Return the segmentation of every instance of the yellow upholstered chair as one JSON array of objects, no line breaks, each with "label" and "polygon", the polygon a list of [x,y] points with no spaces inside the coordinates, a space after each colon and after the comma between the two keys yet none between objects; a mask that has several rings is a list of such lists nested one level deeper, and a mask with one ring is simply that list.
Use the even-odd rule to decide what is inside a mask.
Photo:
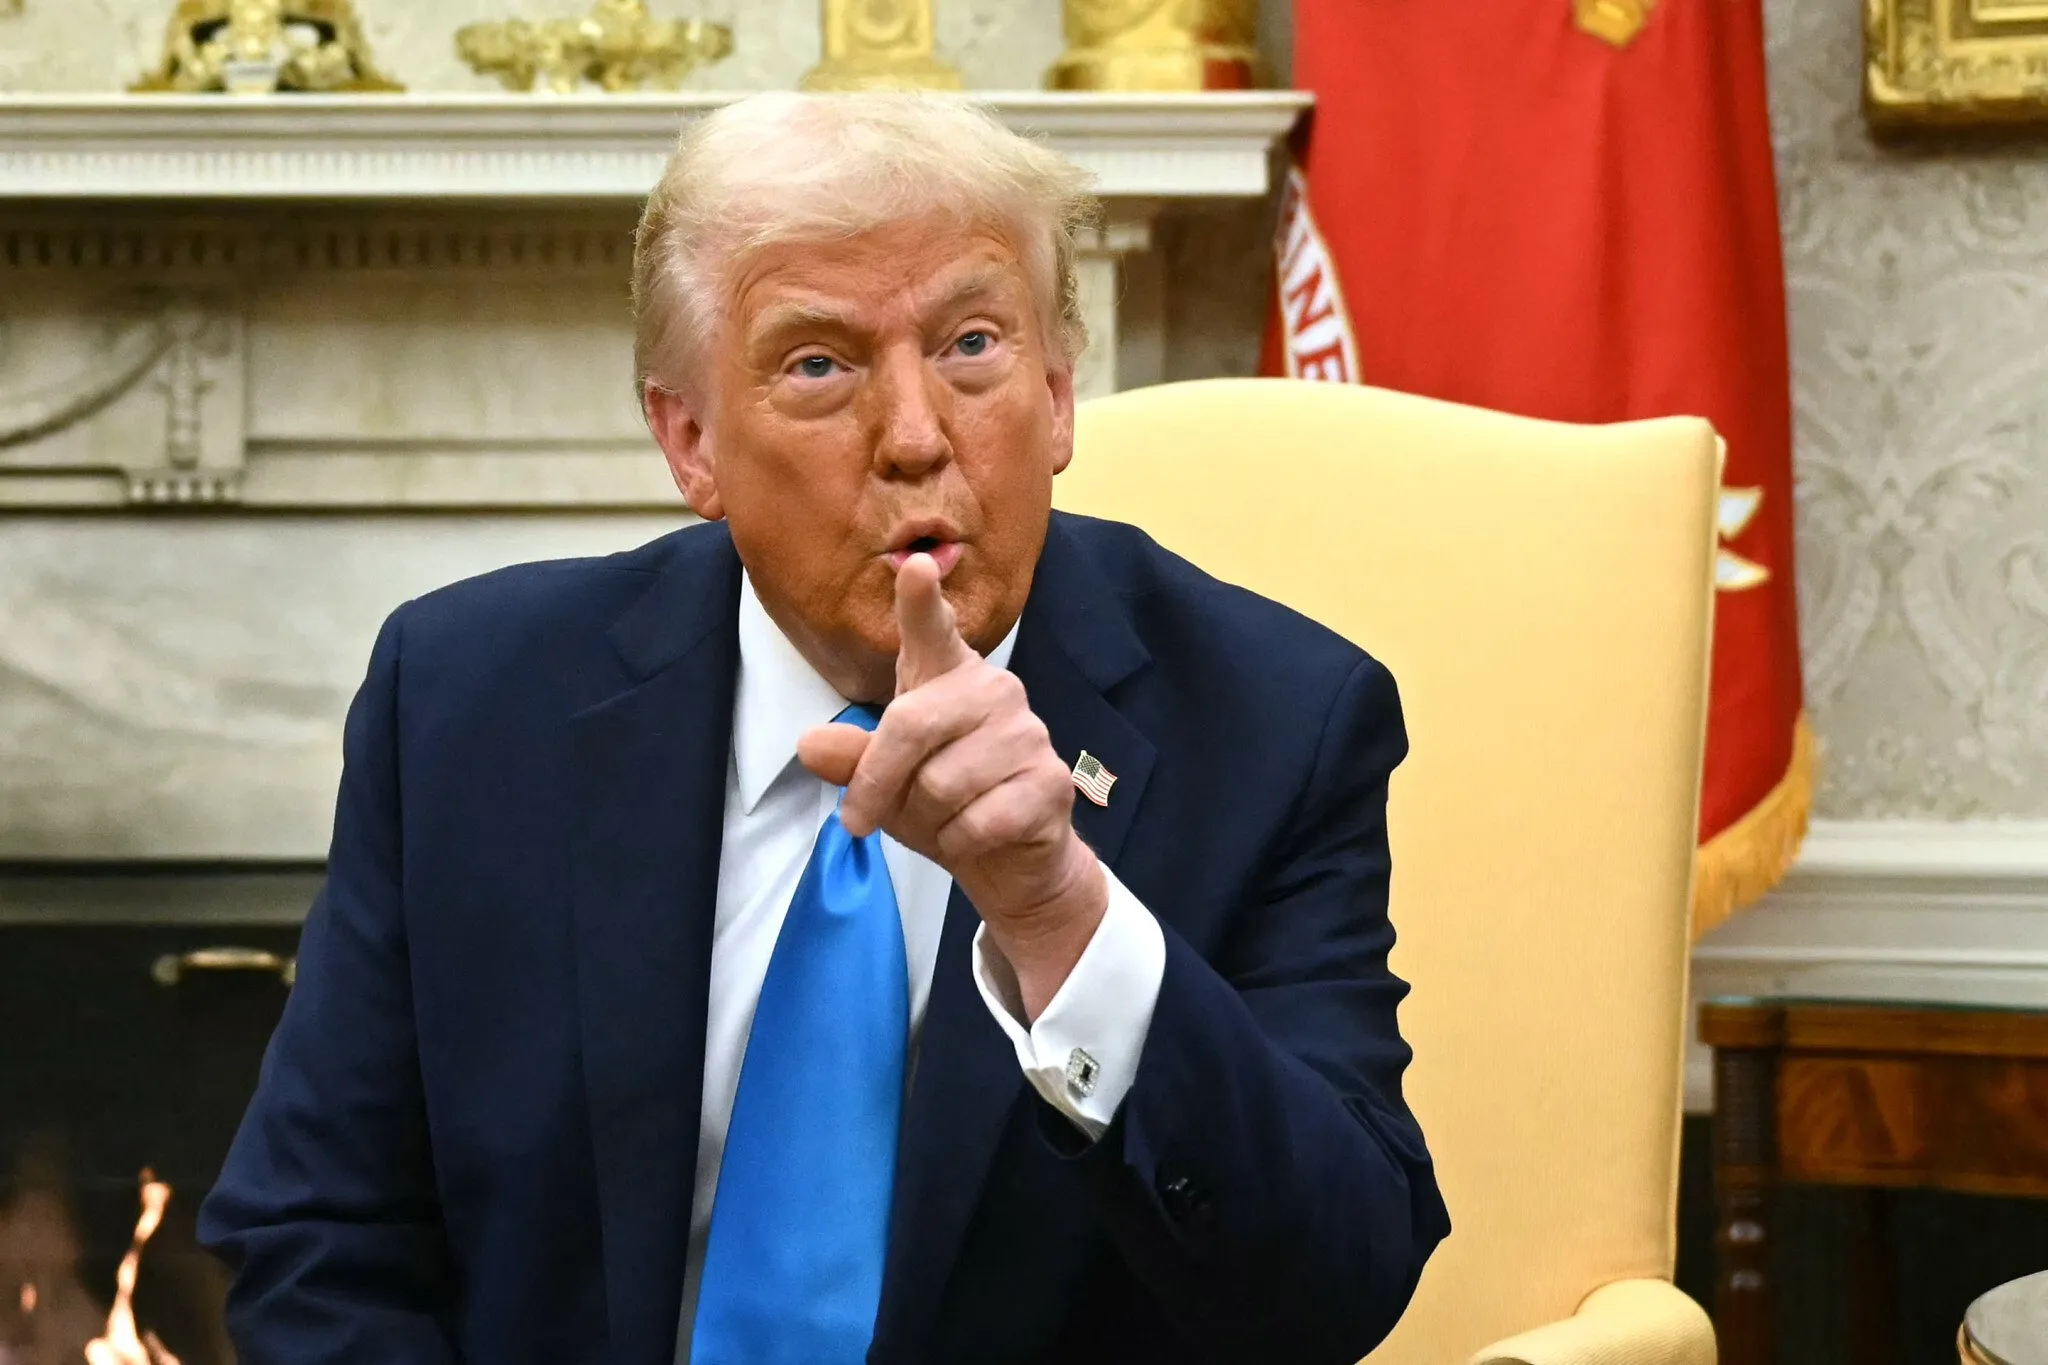
[{"label": "yellow upholstered chair", "polygon": [[1713,1365],[1713,1335],[1705,1313],[1672,1286],[1690,873],[1704,717],[1718,455],[1714,432],[1695,418],[1589,428],[1546,423],[1364,388],[1277,380],[1228,380],[1159,386],[1100,399],[1081,408],[1076,461],[1054,486],[1059,507],[1134,523],[1210,572],[1292,606],[1354,640],[1389,666],[1400,685],[1412,749],[1391,787],[1395,969],[1415,986],[1401,1019],[1416,1053],[1407,1088],[1432,1150],[1455,1230],[1429,1266],[1410,1311],[1372,1365]]}]

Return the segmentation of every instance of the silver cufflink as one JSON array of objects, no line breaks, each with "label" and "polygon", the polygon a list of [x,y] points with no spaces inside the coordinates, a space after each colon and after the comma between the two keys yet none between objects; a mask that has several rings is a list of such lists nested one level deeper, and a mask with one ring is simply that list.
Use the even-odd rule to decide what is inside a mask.
[{"label": "silver cufflink", "polygon": [[1096,1060],[1083,1049],[1076,1047],[1070,1053],[1065,1070],[1065,1077],[1068,1088],[1073,1094],[1081,1098],[1088,1098],[1094,1091],[1100,1068]]}]

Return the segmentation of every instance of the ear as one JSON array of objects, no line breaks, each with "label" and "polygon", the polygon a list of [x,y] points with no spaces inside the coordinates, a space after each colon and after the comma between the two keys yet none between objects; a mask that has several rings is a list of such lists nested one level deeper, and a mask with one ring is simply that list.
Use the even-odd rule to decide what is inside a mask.
[{"label": "ear", "polygon": [[664,454],[673,479],[692,511],[709,522],[722,519],[724,514],[716,483],[716,464],[703,416],[692,399],[649,380],[642,386],[643,413],[653,435]]},{"label": "ear", "polygon": [[1070,362],[1058,367],[1048,367],[1047,382],[1052,402],[1052,425],[1051,438],[1054,474],[1061,473],[1072,461],[1075,445],[1075,418],[1074,365]]}]

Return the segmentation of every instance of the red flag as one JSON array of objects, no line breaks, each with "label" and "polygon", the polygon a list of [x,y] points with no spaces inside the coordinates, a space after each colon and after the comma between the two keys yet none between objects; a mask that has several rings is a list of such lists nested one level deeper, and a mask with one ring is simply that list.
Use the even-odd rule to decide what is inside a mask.
[{"label": "red flag", "polygon": [[1783,275],[1766,95],[1760,0],[1295,0],[1295,78],[1317,101],[1283,197],[1267,372],[1364,383],[1552,419],[1595,423],[1672,414],[1705,415],[1727,441],[1715,640],[1694,923],[1700,932],[1768,889],[1789,865],[1803,834],[1812,779],[1812,745],[1803,720],[1794,592],[1789,381]]}]

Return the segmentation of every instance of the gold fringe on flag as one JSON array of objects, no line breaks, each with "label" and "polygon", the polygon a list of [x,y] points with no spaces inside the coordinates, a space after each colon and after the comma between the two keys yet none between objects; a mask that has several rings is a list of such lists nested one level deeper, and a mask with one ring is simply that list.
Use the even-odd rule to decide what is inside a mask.
[{"label": "gold fringe on flag", "polygon": [[1813,734],[1803,713],[1795,721],[1790,761],[1786,773],[1758,804],[1701,846],[1696,855],[1692,913],[1693,936],[1695,940],[1771,889],[1791,867],[1805,835],[1815,778],[1816,756]]}]

